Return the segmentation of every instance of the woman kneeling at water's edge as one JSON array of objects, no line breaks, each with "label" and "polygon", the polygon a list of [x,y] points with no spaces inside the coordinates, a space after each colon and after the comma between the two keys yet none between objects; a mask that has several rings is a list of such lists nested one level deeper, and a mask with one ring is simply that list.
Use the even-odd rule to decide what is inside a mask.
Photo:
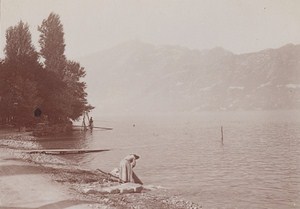
[{"label": "woman kneeling at water's edge", "polygon": [[125,157],[125,158],[121,160],[120,164],[119,173],[119,177],[123,182],[127,182],[138,183],[140,182],[136,182],[134,175],[133,168],[134,168],[136,164],[136,160],[140,158],[138,155],[134,154],[131,154]]}]

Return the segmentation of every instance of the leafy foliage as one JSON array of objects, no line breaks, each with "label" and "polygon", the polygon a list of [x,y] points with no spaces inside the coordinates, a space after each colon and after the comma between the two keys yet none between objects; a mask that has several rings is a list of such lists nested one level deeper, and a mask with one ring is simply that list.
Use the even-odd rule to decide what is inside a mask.
[{"label": "leafy foliage", "polygon": [[[7,29],[6,34],[5,58],[0,63],[0,122],[3,123],[13,124],[19,126],[26,126],[33,125],[41,120],[34,117],[34,109],[40,108],[45,119],[54,124],[61,123],[65,123],[78,118],[86,111],[90,111],[93,107],[89,105],[87,101],[86,84],[80,80],[85,76],[85,70],[80,64],[74,61],[68,61],[64,53],[65,48],[63,27],[57,14],[51,13],[47,19],[43,20],[42,24],[38,27],[38,31],[41,32],[39,41],[41,49],[38,55],[32,43],[28,24],[21,21],[16,25]],[[44,59],[43,63],[39,62],[39,55]]]},{"label": "leafy foliage", "polygon": [[39,42],[41,47],[40,54],[45,60],[44,65],[45,63],[45,69],[52,71],[59,75],[62,79],[66,63],[66,58],[64,54],[65,50],[64,36],[63,27],[57,14],[51,13],[47,19],[43,20],[42,24],[37,28],[40,33],[40,37]]},{"label": "leafy foliage", "polygon": [[1,100],[1,119],[5,118],[5,121],[21,126],[30,125],[33,121],[32,110],[39,104],[40,100],[37,95],[37,84],[35,80],[35,74],[41,67],[38,61],[38,55],[31,42],[31,35],[29,31],[29,26],[21,21],[16,26],[8,28],[6,35],[5,60],[1,65],[0,78],[1,88],[0,92]]}]

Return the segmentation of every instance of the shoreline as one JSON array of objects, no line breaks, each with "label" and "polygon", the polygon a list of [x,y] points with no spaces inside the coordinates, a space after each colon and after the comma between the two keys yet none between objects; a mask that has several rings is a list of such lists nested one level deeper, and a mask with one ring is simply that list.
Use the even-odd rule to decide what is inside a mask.
[{"label": "shoreline", "polygon": [[[34,154],[28,154],[20,151],[31,149],[40,149],[39,145],[35,142],[35,138],[28,133],[20,133],[13,132],[0,136],[0,182],[7,187],[1,187],[0,192],[1,196],[6,196],[11,192],[10,199],[0,198],[0,209],[7,207],[12,208],[28,207],[59,208],[108,208],[106,209],[114,208],[118,209],[135,208],[192,209],[203,208],[199,205],[174,196],[167,196],[166,192],[162,189],[144,185],[141,193],[115,194],[103,194],[91,189],[117,185],[118,183],[107,181],[107,176],[96,171],[85,170],[56,155]],[[27,200],[35,196],[34,200]],[[18,180],[19,184],[13,184]],[[12,191],[16,191],[15,195]],[[40,205],[36,205],[38,201]],[[88,190],[93,192],[86,192]]]}]

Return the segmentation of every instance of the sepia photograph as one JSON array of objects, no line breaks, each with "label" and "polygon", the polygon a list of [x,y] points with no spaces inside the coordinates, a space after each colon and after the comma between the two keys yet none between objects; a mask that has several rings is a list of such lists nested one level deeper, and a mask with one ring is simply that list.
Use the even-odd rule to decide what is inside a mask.
[{"label": "sepia photograph", "polygon": [[0,0],[0,209],[296,209],[300,208],[300,0]]}]

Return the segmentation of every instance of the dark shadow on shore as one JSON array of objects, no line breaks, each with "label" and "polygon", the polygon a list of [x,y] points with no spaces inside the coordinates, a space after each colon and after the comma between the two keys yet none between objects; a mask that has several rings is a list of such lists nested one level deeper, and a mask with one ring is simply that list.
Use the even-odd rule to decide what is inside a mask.
[{"label": "dark shadow on shore", "polygon": [[36,166],[18,165],[2,165],[4,166],[0,166],[0,176],[20,175],[27,174],[39,174],[43,173],[42,169]]},{"label": "dark shadow on shore", "polygon": [[39,207],[14,207],[0,206],[0,209],[61,209],[77,205],[84,204],[94,204],[97,202],[90,201],[72,200],[63,200],[54,203],[50,203]]}]

